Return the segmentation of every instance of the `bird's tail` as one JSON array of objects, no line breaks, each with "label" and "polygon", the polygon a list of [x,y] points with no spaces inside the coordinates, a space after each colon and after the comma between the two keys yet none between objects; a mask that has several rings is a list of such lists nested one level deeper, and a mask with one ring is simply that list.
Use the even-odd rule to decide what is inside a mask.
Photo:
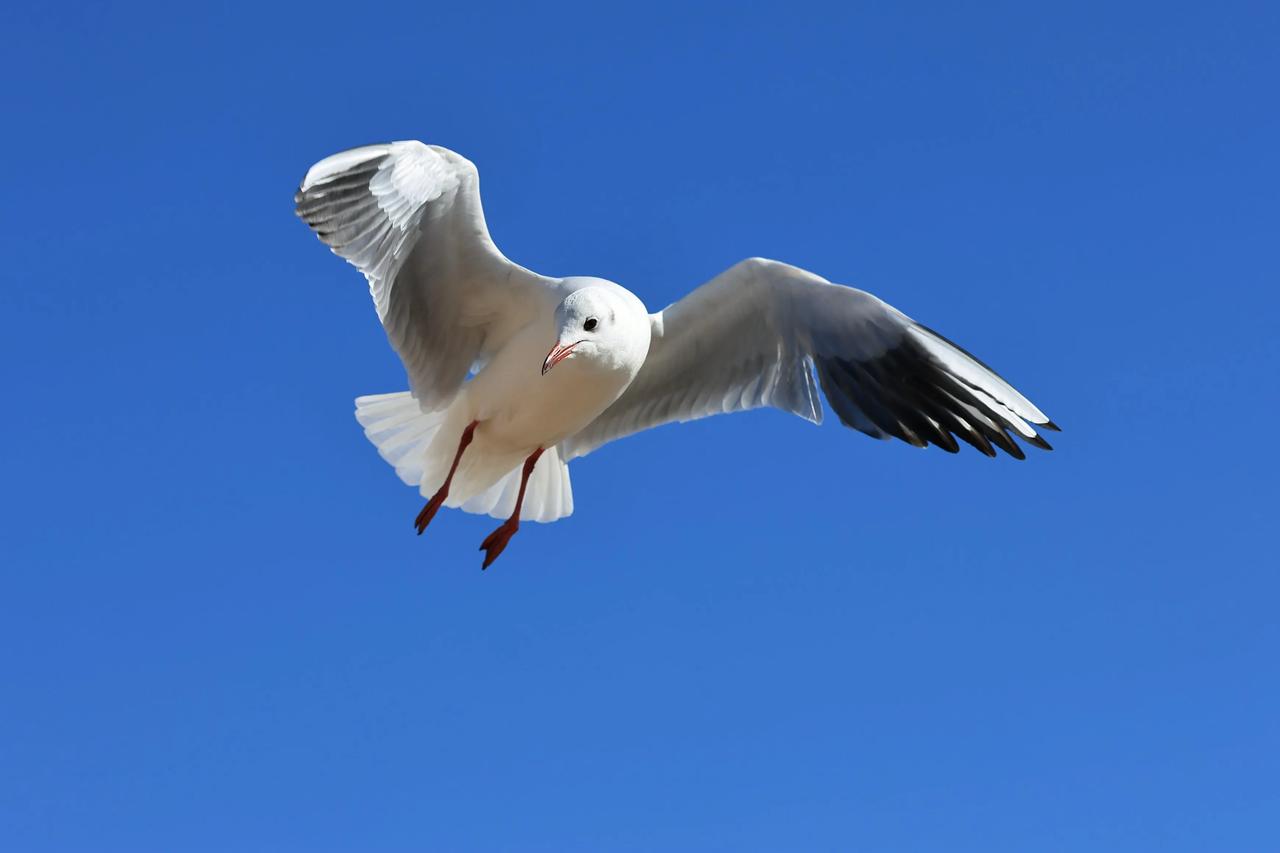
[{"label": "bird's tail", "polygon": [[445,411],[423,413],[409,391],[394,393],[361,396],[355,400],[355,415],[370,442],[375,446],[382,458],[392,465],[403,482],[416,487],[420,486],[425,472],[427,447],[445,420]]},{"label": "bird's tail", "polygon": [[[363,428],[366,436],[405,483],[419,488],[424,497],[434,493],[445,473],[436,471],[427,449],[446,420],[447,411],[422,412],[416,399],[406,392],[362,396],[356,399],[356,418]],[[521,520],[548,522],[570,515],[574,509],[568,465],[561,458],[557,447],[552,447],[543,452],[528,483],[521,513]],[[496,481],[487,476],[473,487],[467,480],[473,465],[462,465],[446,506],[458,507],[467,512],[505,518],[513,511],[520,481],[522,459],[516,459],[512,469],[498,475]]]},{"label": "bird's tail", "polygon": [[[551,522],[570,515],[573,510],[573,498],[568,466],[561,458],[557,446],[546,449],[538,461],[528,482],[520,516],[521,521]],[[523,458],[515,466],[504,474],[496,483],[472,496],[462,498],[459,506],[466,512],[489,515],[496,518],[507,518],[514,509],[522,472]],[[446,501],[446,505],[453,506],[453,501]]]}]

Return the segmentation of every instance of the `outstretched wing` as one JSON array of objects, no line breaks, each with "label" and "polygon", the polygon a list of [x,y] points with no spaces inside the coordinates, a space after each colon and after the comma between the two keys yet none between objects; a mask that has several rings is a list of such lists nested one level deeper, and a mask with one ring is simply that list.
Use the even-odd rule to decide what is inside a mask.
[{"label": "outstretched wing", "polygon": [[962,349],[868,293],[832,283],[795,267],[762,258],[741,262],[651,318],[653,337],[647,360],[630,387],[588,427],[563,443],[563,459],[579,457],[614,439],[661,424],[768,406],[790,412],[819,424],[823,420],[818,385],[843,424],[880,439],[895,437],[920,447],[933,444],[956,453],[958,437],[991,457],[997,447],[1022,460],[1024,454],[1010,433],[1035,446],[1051,449],[1032,425],[1057,430],[1047,417],[996,373]]},{"label": "outstretched wing", "polygon": [[295,196],[296,212],[333,251],[355,265],[366,277],[380,319],[408,374],[412,390],[424,412],[445,408],[453,398],[473,364],[486,359],[555,296],[558,280],[542,277],[506,259],[491,240],[481,208],[477,171],[471,162],[447,149],[410,140],[353,149],[325,158],[309,170]]}]

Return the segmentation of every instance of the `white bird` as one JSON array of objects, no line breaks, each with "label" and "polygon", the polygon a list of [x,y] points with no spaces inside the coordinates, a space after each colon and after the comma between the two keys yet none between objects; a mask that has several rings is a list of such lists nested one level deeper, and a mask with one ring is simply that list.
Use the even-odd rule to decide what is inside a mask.
[{"label": "white bird", "polygon": [[411,391],[358,397],[355,414],[369,439],[402,479],[430,498],[414,522],[420,535],[442,505],[507,519],[483,543],[485,569],[501,554],[523,518],[547,523],[571,514],[573,504],[567,463],[615,439],[665,423],[770,406],[822,423],[819,386],[842,423],[875,437],[958,451],[957,437],[991,457],[997,447],[1020,460],[1025,455],[1009,435],[1050,450],[1033,426],[1058,429],[1043,413],[988,367],[951,342],[866,292],[833,283],[791,265],[759,258],[743,260],[659,313],[649,314],[641,300],[617,283],[590,277],[545,278],[510,261],[495,247],[484,221],[475,165],[453,151],[412,140],[352,149],[323,159],[308,171],[295,197],[296,212],[329,247],[365,274],[382,325],[407,372]]}]

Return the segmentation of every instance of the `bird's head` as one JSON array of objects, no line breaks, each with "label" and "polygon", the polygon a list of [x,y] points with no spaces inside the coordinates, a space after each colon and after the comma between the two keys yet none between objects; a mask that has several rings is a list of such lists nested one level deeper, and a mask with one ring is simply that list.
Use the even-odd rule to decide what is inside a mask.
[{"label": "bird's head", "polygon": [[561,302],[555,311],[556,341],[543,363],[542,371],[544,375],[560,363],[576,359],[585,367],[607,372],[622,371],[634,374],[643,363],[650,343],[650,321],[643,304],[633,295],[618,286],[602,280],[586,279],[584,286],[574,291]]}]

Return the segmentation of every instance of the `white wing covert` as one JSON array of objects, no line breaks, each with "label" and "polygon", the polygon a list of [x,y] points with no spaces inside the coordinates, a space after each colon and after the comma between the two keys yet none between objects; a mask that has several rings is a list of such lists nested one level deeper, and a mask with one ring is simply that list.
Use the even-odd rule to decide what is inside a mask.
[{"label": "white wing covert", "polygon": [[997,455],[992,445],[1021,460],[1025,456],[1009,432],[1036,446],[1051,449],[1030,424],[1057,430],[1045,415],[993,371],[959,347],[866,292],[831,283],[811,273],[776,261],[754,258],[739,263],[658,314],[651,315],[653,336],[648,358],[628,390],[589,426],[562,444],[562,459],[571,460],[615,439],[661,424],[771,405],[819,424],[823,415],[817,385],[843,424],[880,439],[895,437],[917,446],[935,445],[957,453],[957,437],[989,456]]},{"label": "white wing covert", "polygon": [[412,391],[424,412],[446,408],[475,363],[486,359],[535,314],[545,300],[557,301],[558,280],[542,277],[506,259],[491,240],[481,208],[477,171],[471,162],[447,149],[410,140],[353,149],[325,158],[309,170],[295,196],[296,212],[329,247],[364,273],[380,320],[406,369]]}]

